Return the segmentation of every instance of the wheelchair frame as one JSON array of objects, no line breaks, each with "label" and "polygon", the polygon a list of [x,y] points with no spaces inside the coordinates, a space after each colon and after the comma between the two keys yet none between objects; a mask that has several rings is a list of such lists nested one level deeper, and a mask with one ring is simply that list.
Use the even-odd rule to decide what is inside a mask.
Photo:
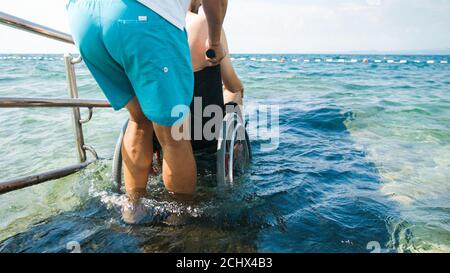
[{"label": "wheelchair frame", "polygon": [[[235,181],[235,177],[244,172],[248,167],[252,158],[252,152],[249,137],[242,119],[236,112],[230,112],[232,113],[227,113],[222,121],[222,125],[220,129],[216,154],[216,177],[217,185],[222,186],[232,186]],[[122,172],[122,157],[121,150],[124,134],[128,124],[128,119],[123,127],[117,140],[113,157],[112,170],[112,179],[118,193],[122,192],[121,188],[123,183]],[[243,161],[239,163],[235,161],[238,155],[243,157]],[[242,153],[236,154],[236,150]]]}]

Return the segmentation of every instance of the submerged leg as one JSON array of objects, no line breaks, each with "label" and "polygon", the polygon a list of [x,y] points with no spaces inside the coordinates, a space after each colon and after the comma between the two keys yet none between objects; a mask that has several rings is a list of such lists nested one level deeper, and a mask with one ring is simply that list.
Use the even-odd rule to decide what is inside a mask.
[{"label": "submerged leg", "polygon": [[154,124],[154,129],[163,150],[163,178],[165,186],[168,191],[178,195],[190,195],[194,194],[196,185],[197,175],[196,163],[194,158],[190,140],[176,140],[172,137],[171,132],[172,127],[162,126]]},{"label": "submerged leg", "polygon": [[122,154],[124,170],[126,192],[131,201],[136,201],[146,194],[146,188],[150,171],[152,167],[153,147],[152,143],[153,131],[153,126],[151,121],[146,118],[141,109],[138,100],[135,98],[128,103],[126,107],[129,113],[130,118],[127,129],[125,133],[122,148]]}]

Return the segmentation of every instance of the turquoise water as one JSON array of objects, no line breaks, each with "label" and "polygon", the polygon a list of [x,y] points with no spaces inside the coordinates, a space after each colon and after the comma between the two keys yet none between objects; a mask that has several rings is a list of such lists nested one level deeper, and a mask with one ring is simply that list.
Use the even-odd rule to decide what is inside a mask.
[{"label": "turquoise water", "polygon": [[[211,175],[203,174],[199,180],[198,194],[192,203],[178,203],[165,194],[159,177],[152,178],[149,185],[150,195],[145,205],[153,212],[152,220],[139,226],[130,226],[122,223],[120,209],[126,199],[112,192],[110,169],[114,143],[127,114],[123,111],[117,112],[107,109],[95,109],[93,120],[85,126],[85,141],[94,147],[103,159],[77,174],[41,185],[0,196],[0,252],[67,252],[66,243],[78,241],[83,252],[219,252],[368,252],[368,242],[377,242],[385,252],[450,252],[450,121],[450,73],[449,56],[369,56],[369,63],[361,62],[368,56],[274,55],[235,55],[234,64],[246,87],[246,106],[263,104],[280,106],[280,143],[276,150],[269,152],[258,149],[263,142],[252,131],[254,156],[253,163],[248,173],[230,190],[220,192],[211,182]],[[0,180],[31,174],[75,163],[76,155],[69,109],[0,109]],[[0,96],[57,98],[67,96],[63,61],[59,55],[0,55]],[[79,91],[82,98],[104,98],[85,67],[81,65],[77,69]]]}]

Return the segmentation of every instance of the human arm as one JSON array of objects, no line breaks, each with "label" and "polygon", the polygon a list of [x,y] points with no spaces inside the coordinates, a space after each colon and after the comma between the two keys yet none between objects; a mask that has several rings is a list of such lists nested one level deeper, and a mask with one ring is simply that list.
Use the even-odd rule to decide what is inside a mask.
[{"label": "human arm", "polygon": [[[244,87],[237,74],[234,68],[230,58],[228,54],[222,61],[221,64],[221,74],[225,89],[230,92],[233,93],[240,93],[241,97],[243,97],[243,95]],[[222,44],[224,48],[227,53],[229,52],[229,49],[227,40],[225,32],[222,29]]]},{"label": "human arm", "polygon": [[222,28],[227,8],[228,0],[203,0],[203,9],[205,13],[207,19],[208,25],[208,39],[206,42],[206,49],[215,51],[215,57],[211,58],[206,57],[208,61],[213,65],[218,65],[227,54],[221,42],[221,38]]}]

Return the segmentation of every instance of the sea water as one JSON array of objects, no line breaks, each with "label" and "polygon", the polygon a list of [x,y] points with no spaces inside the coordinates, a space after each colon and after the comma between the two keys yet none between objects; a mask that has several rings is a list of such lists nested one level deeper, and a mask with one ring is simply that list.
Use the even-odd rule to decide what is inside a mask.
[{"label": "sea water", "polygon": [[[160,177],[152,177],[149,184],[149,196],[145,201],[151,219],[141,225],[131,226],[122,222],[120,210],[127,201],[124,196],[114,193],[111,178],[111,159],[116,139],[127,116],[125,111],[115,112],[109,109],[95,109],[93,119],[84,126],[86,144],[94,146],[102,159],[78,174],[0,196],[0,252],[71,252],[75,243],[82,252],[367,252],[450,252],[450,73],[449,56],[360,56],[338,55],[233,55],[233,63],[244,84],[246,107],[266,105],[279,107],[279,142],[276,148],[269,151],[260,148],[264,141],[251,131],[254,158],[249,170],[230,189],[220,190],[213,183],[213,174],[207,172],[200,175],[197,195],[192,202],[177,202],[165,193]],[[0,109],[0,181],[54,169],[77,162],[70,109],[9,109]],[[23,97],[66,98],[67,94],[64,66],[61,55],[0,55],[0,97]],[[77,82],[81,98],[105,99],[86,67],[82,64],[77,66]]]}]

